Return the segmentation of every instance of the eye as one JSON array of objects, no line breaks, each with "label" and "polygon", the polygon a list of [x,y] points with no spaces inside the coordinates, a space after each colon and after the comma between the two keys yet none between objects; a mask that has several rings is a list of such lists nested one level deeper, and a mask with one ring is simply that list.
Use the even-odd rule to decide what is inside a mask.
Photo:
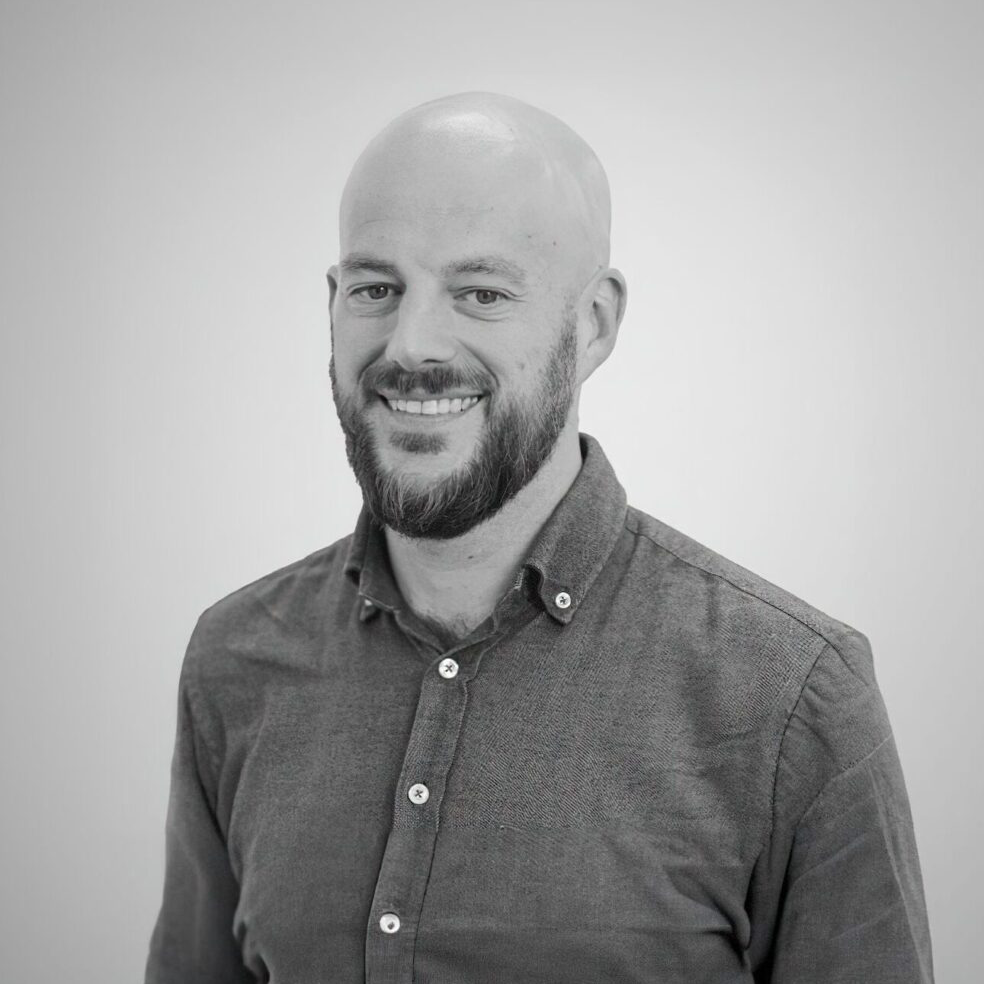
[{"label": "eye", "polygon": [[392,292],[392,288],[388,285],[384,284],[373,284],[358,289],[352,293],[363,295],[371,300],[382,300],[388,298]]},{"label": "eye", "polygon": [[467,292],[473,295],[477,303],[483,306],[492,306],[506,295],[494,290],[478,288]]}]

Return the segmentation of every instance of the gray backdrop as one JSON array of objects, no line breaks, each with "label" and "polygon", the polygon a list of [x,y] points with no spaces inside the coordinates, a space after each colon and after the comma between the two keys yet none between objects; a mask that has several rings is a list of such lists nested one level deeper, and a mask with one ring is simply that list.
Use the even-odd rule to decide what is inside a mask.
[{"label": "gray backdrop", "polygon": [[568,120],[598,150],[614,186],[614,261],[629,278],[629,307],[615,355],[584,388],[581,428],[599,437],[635,504],[868,634],[906,772],[926,885],[939,981],[970,983],[979,932],[982,655],[975,624],[981,607],[982,249],[982,4],[860,0],[849,2],[523,3],[61,3],[3,0],[0,26],[3,470],[1,936],[5,980],[39,983],[139,981],[162,887],[164,822],[179,665],[197,613],[234,588],[348,533],[360,505],[329,394],[326,268],[335,258],[337,196],[349,166],[369,135],[403,108],[456,90],[489,89],[522,97]]}]

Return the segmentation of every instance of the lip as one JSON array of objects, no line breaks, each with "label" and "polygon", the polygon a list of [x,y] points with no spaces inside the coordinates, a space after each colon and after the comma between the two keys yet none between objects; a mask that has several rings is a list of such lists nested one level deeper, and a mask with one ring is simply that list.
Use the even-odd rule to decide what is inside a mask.
[{"label": "lip", "polygon": [[[465,398],[469,396],[478,396],[478,401],[467,409],[452,413],[434,414],[412,413],[393,410],[386,401],[395,397],[388,398],[379,393],[379,403],[386,412],[389,418],[411,424],[418,425],[423,421],[424,426],[434,426],[465,417],[474,410],[482,405],[487,397],[486,393],[465,394],[461,397],[436,397],[432,395],[427,395],[426,400]],[[418,397],[400,395],[398,399],[412,401]]]},{"label": "lip", "polygon": [[467,391],[444,393],[437,395],[430,393],[401,393],[381,391],[376,391],[383,400],[410,400],[422,402],[445,399],[464,399],[475,396],[483,397],[487,394],[483,392]]}]

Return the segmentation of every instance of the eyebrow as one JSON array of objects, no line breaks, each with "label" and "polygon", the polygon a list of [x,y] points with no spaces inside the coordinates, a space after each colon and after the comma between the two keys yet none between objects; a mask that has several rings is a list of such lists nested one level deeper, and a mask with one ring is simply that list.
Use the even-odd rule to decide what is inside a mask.
[{"label": "eyebrow", "polygon": [[395,264],[386,261],[365,253],[353,253],[345,256],[340,262],[340,269],[345,272],[371,271],[388,275],[395,279],[399,279],[399,275]]},{"label": "eyebrow", "polygon": [[506,258],[496,255],[485,255],[471,257],[447,264],[443,269],[444,276],[450,276],[464,274],[481,274],[501,277],[511,281],[516,285],[522,287],[526,287],[526,280],[523,269]]},{"label": "eyebrow", "polygon": [[[445,265],[441,273],[446,277],[464,274],[476,274],[496,276],[509,280],[518,287],[525,287],[527,283],[524,272],[520,266],[502,256],[493,254],[468,257]],[[401,279],[396,264],[370,254],[357,252],[346,255],[339,263],[341,270],[349,273],[367,271],[384,274],[396,279]]]}]

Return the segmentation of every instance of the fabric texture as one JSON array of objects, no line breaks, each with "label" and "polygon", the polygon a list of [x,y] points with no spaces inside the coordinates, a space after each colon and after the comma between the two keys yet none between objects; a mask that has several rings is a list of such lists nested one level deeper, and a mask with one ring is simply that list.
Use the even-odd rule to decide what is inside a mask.
[{"label": "fabric texture", "polygon": [[162,904],[150,943],[146,984],[269,982],[276,984],[469,984],[627,982],[819,984],[932,982],[931,946],[915,840],[901,767],[865,636],[631,506],[598,442],[581,434],[582,469],[539,535],[514,584],[489,617],[463,640],[443,639],[404,605],[389,566],[383,532],[363,511],[353,535],[239,589],[203,612],[194,629],[180,673]]}]

